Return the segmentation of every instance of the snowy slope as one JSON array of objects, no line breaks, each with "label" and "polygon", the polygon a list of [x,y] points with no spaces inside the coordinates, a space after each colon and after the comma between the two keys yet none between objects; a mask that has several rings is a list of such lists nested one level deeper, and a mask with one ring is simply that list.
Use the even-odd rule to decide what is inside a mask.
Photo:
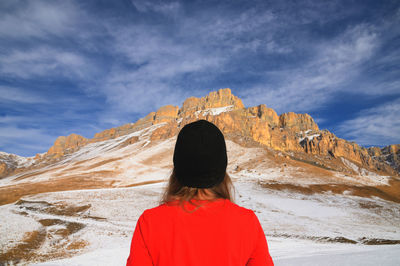
[{"label": "snowy slope", "polygon": [[[394,255],[400,252],[400,245],[371,246],[361,244],[367,239],[386,239],[393,240],[400,239],[400,208],[398,204],[377,199],[368,199],[351,196],[326,194],[314,195],[307,195],[270,190],[262,187],[255,182],[232,174],[236,190],[235,197],[237,204],[254,210],[260,221],[267,237],[271,254],[277,265],[293,265],[293,261],[299,261],[304,265],[332,265],[332,261],[345,265],[371,265],[383,259],[389,263],[381,265],[398,265],[400,258]],[[68,253],[72,258],[50,261],[38,265],[124,265],[129,252],[130,242],[137,219],[144,210],[156,206],[166,182],[151,184],[128,188],[102,189],[46,193],[25,197],[23,203],[0,206],[0,217],[8,217],[12,220],[0,220],[0,228],[7,227],[8,242],[1,241],[1,250],[8,250],[16,242],[10,242],[10,237],[17,241],[21,236],[21,227],[17,224],[13,227],[14,221],[26,224],[30,218],[32,226],[26,227],[26,231],[37,229],[38,221],[46,219],[57,220],[84,225],[81,229],[65,238],[66,243],[63,247],[68,251],[68,243],[86,243],[84,248]],[[51,254],[56,252],[51,244],[57,241],[56,230],[59,225],[41,226],[46,232],[46,237],[40,249],[35,251],[39,254]],[[66,206],[89,206],[89,208],[74,213],[68,212]],[[354,264],[356,257],[369,259],[361,263]],[[58,213],[49,207],[50,205],[65,212]],[[343,239],[356,242],[355,244],[341,243]],[[41,261],[40,255],[32,258]],[[375,258],[370,254],[380,255]],[[369,254],[366,258],[361,254]]]}]

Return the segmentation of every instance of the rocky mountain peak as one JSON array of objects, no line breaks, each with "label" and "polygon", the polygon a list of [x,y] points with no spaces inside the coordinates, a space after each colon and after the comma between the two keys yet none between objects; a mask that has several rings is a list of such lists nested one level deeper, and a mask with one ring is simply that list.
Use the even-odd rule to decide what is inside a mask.
[{"label": "rocky mountain peak", "polygon": [[369,155],[373,157],[374,159],[379,161],[385,164],[389,165],[398,172],[400,173],[400,144],[392,144],[394,145],[389,145],[382,148],[378,147],[372,147],[368,148],[368,151]]},{"label": "rocky mountain peak", "polygon": [[293,112],[289,112],[287,113],[281,114],[279,118],[279,123],[280,127],[285,128],[289,128],[293,130],[294,131],[303,131],[310,130],[317,131],[319,130],[318,126],[314,121],[312,117],[308,114],[297,114]]},{"label": "rocky mountain peak", "polygon": [[[87,139],[76,134],[58,137],[53,146],[42,156],[35,157],[36,164],[42,162],[48,163],[65,155],[73,152],[89,143],[94,143],[114,139],[160,124],[149,135],[149,142],[164,140],[176,136],[182,126],[199,119],[205,119],[217,125],[226,137],[240,142],[245,145],[251,143],[268,147],[274,150],[296,156],[296,160],[313,162],[318,161],[318,165],[330,169],[341,171],[350,167],[356,172],[364,173],[364,170],[354,170],[355,169],[366,169],[384,174],[395,174],[400,172],[399,160],[400,145],[390,145],[384,148],[374,147],[367,149],[356,144],[337,137],[327,130],[321,130],[309,114],[299,114],[290,112],[279,115],[272,109],[263,104],[257,106],[245,108],[240,98],[233,95],[229,88],[211,92],[203,98],[193,97],[187,98],[183,103],[182,107],[171,105],[164,106],[133,123],[129,123],[118,127],[107,129],[94,135],[93,139]],[[7,156],[7,160],[0,158],[0,175],[4,176],[19,168],[21,164],[10,164],[9,161],[17,161],[14,157]],[[139,142],[140,136],[135,135],[124,142],[123,147]]]},{"label": "rocky mountain peak", "polygon": [[267,121],[270,126],[273,127],[277,127],[279,124],[279,117],[276,112],[272,108],[268,108],[265,104],[263,104],[256,106],[247,108],[247,112],[248,112],[250,116],[258,117],[260,120]]},{"label": "rocky mountain peak", "polygon": [[87,144],[88,143],[88,139],[82,136],[73,133],[68,136],[62,136],[58,137],[54,143],[54,145],[48,150],[47,154],[52,156],[55,157],[60,157],[64,155],[69,152],[71,152],[78,148]]},{"label": "rocky mountain peak", "polygon": [[195,97],[190,97],[185,100],[181,108],[178,113],[180,117],[183,117],[195,113],[196,111],[209,109],[212,108],[226,107],[230,106],[232,110],[241,109],[245,108],[240,98],[232,94],[231,90],[228,88],[224,88],[226,89],[221,89],[217,91],[210,92],[207,96],[199,98]]}]

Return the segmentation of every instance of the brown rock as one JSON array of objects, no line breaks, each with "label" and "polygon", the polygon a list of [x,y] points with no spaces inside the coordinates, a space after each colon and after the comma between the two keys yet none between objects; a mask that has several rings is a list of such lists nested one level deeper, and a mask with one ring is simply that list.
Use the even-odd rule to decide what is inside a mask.
[{"label": "brown rock", "polygon": [[372,147],[368,148],[368,152],[373,158],[382,163],[385,165],[389,165],[398,173],[400,173],[400,144],[393,144],[382,148],[376,147]]},{"label": "brown rock", "polygon": [[283,128],[288,128],[295,132],[299,131],[303,131],[310,130],[318,131],[319,129],[317,125],[311,116],[307,114],[298,114],[291,112],[279,115],[279,126]]},{"label": "brown rock", "polygon": [[[184,125],[199,119],[205,119],[217,125],[225,135],[246,144],[257,145],[263,145],[284,152],[289,152],[302,155],[297,159],[306,160],[315,160],[320,166],[323,161],[331,161],[330,168],[340,170],[346,166],[336,167],[334,163],[341,162],[340,157],[345,158],[367,169],[385,174],[393,174],[395,170],[400,171],[399,160],[399,153],[400,145],[391,145],[384,148],[373,147],[368,149],[361,147],[355,143],[338,138],[332,133],[326,130],[320,131],[317,125],[309,114],[284,113],[278,116],[275,111],[264,104],[253,107],[245,108],[241,100],[232,94],[230,89],[222,89],[215,92],[211,92],[206,96],[201,98],[191,97],[185,100],[181,108],[171,105],[164,106],[133,123],[129,123],[119,127],[111,128],[95,134],[94,138],[89,141],[84,137],[74,134],[67,137],[60,136],[46,154],[54,158],[58,158],[83,146],[90,142],[96,142],[111,139],[137,131],[159,123],[168,122],[153,131],[150,137],[151,141],[165,139],[175,136]],[[125,140],[122,146],[133,144],[139,140],[138,135]],[[0,173],[10,172],[8,165],[0,160]],[[45,162],[47,157],[39,155],[34,160]],[[228,107],[222,112],[215,112],[213,108]]]},{"label": "brown rock", "polygon": [[7,175],[9,171],[9,170],[6,163],[2,162],[0,162],[0,178],[3,177],[7,176]]},{"label": "brown rock", "polygon": [[124,147],[135,143],[138,142],[139,138],[139,136],[133,136],[124,141],[121,145],[121,147]]},{"label": "brown rock", "polygon": [[86,145],[88,143],[88,139],[87,139],[82,136],[76,134],[72,134],[68,136],[67,137],[63,136],[58,137],[55,142],[53,146],[48,150],[47,154],[57,158],[62,156],[68,152],[71,152],[82,146]]},{"label": "brown rock", "polygon": [[249,115],[255,116],[259,118],[268,122],[268,125],[272,126],[270,127],[275,127],[279,126],[279,117],[275,111],[271,108],[266,107],[266,105],[264,104],[262,104],[255,107],[251,107],[247,108],[247,110],[249,113]]},{"label": "brown rock", "polygon": [[204,110],[210,108],[214,108],[232,106],[232,110],[241,109],[245,108],[242,102],[238,97],[232,95],[230,88],[221,89],[216,92],[211,92],[206,96],[201,98],[191,97],[186,99],[183,104],[181,109],[179,109],[179,115],[182,119],[186,116],[194,114],[197,111]]},{"label": "brown rock", "polygon": [[165,125],[158,128],[153,131],[150,137],[150,140],[153,141],[163,139],[167,139],[171,137],[176,135],[178,133],[178,129],[177,122],[175,121],[171,121]]},{"label": "brown rock", "polygon": [[178,112],[179,108],[178,106],[168,105],[167,105],[158,109],[154,117],[154,124],[165,122],[166,122],[177,119]]}]

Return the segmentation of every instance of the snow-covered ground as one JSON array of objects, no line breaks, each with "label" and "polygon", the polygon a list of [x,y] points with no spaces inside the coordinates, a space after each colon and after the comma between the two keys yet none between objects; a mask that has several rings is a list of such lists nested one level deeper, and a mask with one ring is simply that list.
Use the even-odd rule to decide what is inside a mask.
[{"label": "snow-covered ground", "polygon": [[[346,195],[322,194],[306,195],[262,188],[255,179],[237,178],[233,175],[234,184],[236,189],[235,202],[239,205],[254,210],[260,221],[267,237],[271,254],[276,265],[400,265],[400,245],[364,245],[365,241],[376,239],[400,240],[400,205],[379,199],[369,199]],[[134,187],[45,193],[25,197],[19,203],[0,206],[0,250],[7,251],[17,244],[25,232],[40,230],[46,234],[42,244],[35,252],[33,259],[43,260],[40,254],[55,254],[61,246],[71,258],[51,260],[48,256],[45,261],[36,265],[124,265],[128,256],[131,238],[138,218],[145,209],[157,206],[163,189],[166,183],[162,182]],[[76,228],[61,238],[58,233],[65,232],[66,228]],[[86,243],[75,250],[71,243]]]}]

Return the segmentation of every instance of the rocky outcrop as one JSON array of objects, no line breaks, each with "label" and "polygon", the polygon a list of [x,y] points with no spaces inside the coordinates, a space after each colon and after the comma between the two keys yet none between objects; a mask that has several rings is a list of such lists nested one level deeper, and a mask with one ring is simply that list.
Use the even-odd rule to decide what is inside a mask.
[{"label": "rocky outcrop", "polygon": [[231,110],[241,109],[245,108],[240,98],[234,96],[229,88],[224,88],[226,89],[221,89],[215,92],[211,92],[206,96],[201,98],[191,97],[188,98],[184,101],[181,109],[179,109],[179,116],[183,118],[183,117],[191,115],[198,111],[205,110],[212,108],[231,107]]},{"label": "rocky outcrop", "polygon": [[93,138],[89,140],[90,143],[112,139],[131,133],[135,127],[133,123],[129,123],[122,126],[109,129],[103,131],[95,134]]},{"label": "rocky outcrop", "polygon": [[351,161],[359,166],[372,171],[394,175],[397,173],[390,167],[386,164],[382,163],[382,161],[377,160],[369,153],[376,152],[376,150],[372,150],[371,152],[367,149],[358,145],[357,143],[348,141],[337,137],[332,133],[326,130],[321,131],[309,132],[307,136],[300,137],[299,142],[306,153],[318,155],[329,155],[335,158],[341,157]]},{"label": "rocky outcrop", "polygon": [[[34,159],[40,162],[46,158],[58,158],[75,151],[88,143],[108,140],[129,134],[156,124],[165,123],[155,129],[150,136],[150,141],[163,140],[177,135],[180,129],[185,125],[199,119],[205,119],[217,125],[226,136],[242,141],[243,144],[254,143],[268,147],[275,150],[292,154],[304,154],[310,160],[316,159],[321,166],[325,160],[330,160],[328,168],[342,171],[344,164],[337,167],[332,162],[342,162],[338,159],[343,158],[365,169],[383,174],[389,174],[393,175],[399,173],[399,145],[392,145],[382,148],[374,147],[367,149],[356,144],[337,137],[327,130],[321,130],[310,115],[290,112],[279,115],[272,109],[263,104],[253,107],[245,108],[241,100],[232,94],[231,89],[222,89],[215,92],[211,92],[206,96],[201,98],[191,97],[184,101],[181,108],[171,105],[164,106],[133,123],[129,123],[119,127],[111,128],[95,134],[93,138],[89,140],[74,133],[67,137],[59,137],[46,154]],[[13,166],[3,163],[0,157],[0,176],[12,172]],[[138,142],[140,137],[136,135],[125,140],[120,147],[124,147]]]},{"label": "rocky outcrop", "polygon": [[247,108],[248,115],[251,116],[257,117],[262,121],[266,121],[269,126],[273,128],[279,126],[279,121],[280,119],[276,112],[271,108],[269,108],[264,104],[262,104],[255,107],[251,107]]},{"label": "rocky outcrop", "polygon": [[29,167],[37,161],[40,157],[38,153],[34,158],[32,157],[24,157],[13,154],[6,153],[4,152],[0,152],[0,178],[7,176],[12,173],[17,169],[25,168]]},{"label": "rocky outcrop", "polygon": [[288,112],[283,114],[279,116],[279,125],[280,127],[290,129],[295,132],[310,130],[318,131],[319,129],[317,125],[311,116],[307,114],[297,114],[292,112]]},{"label": "rocky outcrop", "polygon": [[153,119],[153,124],[165,122],[168,122],[177,118],[179,108],[180,107],[171,105],[167,105],[158,109]]},{"label": "rocky outcrop", "polygon": [[385,147],[381,148],[377,147],[372,147],[368,148],[368,152],[372,158],[373,158],[379,161],[384,164],[389,165],[399,173],[400,173],[400,144],[396,144],[392,145],[389,145]]},{"label": "rocky outcrop", "polygon": [[11,169],[9,169],[9,168],[5,162],[0,162],[0,178],[1,178],[8,175]]},{"label": "rocky outcrop", "polygon": [[58,137],[54,143],[54,145],[48,150],[47,155],[54,157],[52,158],[57,158],[74,151],[80,147],[85,145],[88,143],[88,139],[82,136],[76,134],[72,134],[68,136],[67,137],[63,136]]}]

